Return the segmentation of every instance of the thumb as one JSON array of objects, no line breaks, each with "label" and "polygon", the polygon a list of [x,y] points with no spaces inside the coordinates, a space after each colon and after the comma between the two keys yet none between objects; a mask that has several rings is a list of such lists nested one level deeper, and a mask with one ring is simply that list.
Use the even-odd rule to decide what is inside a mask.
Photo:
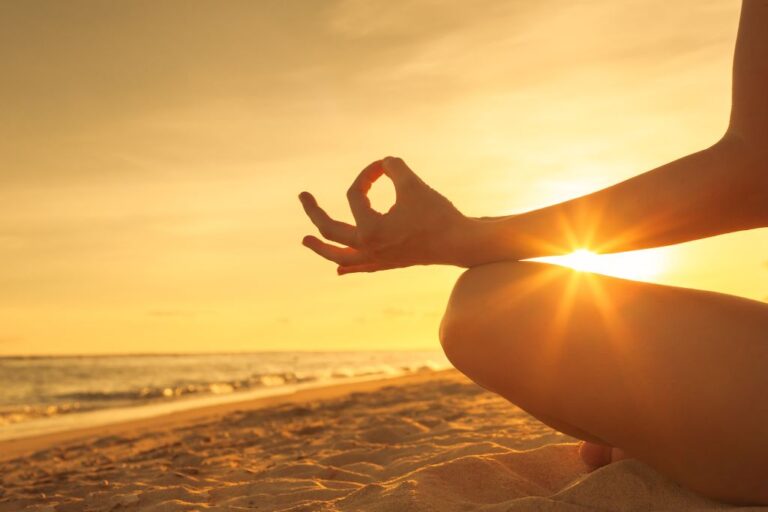
[{"label": "thumb", "polygon": [[418,177],[406,164],[401,158],[388,156],[384,158],[381,162],[382,169],[385,175],[391,179],[394,185],[396,190],[401,187],[415,182],[420,181]]}]

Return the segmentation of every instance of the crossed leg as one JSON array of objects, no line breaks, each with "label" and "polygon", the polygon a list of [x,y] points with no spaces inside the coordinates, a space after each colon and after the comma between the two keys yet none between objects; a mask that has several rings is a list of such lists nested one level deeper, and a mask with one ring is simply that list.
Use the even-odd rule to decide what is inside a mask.
[{"label": "crossed leg", "polygon": [[597,446],[616,447],[704,495],[732,502],[768,503],[768,304],[710,292],[648,284],[575,271],[559,266],[529,262],[504,262],[476,267],[465,272],[456,284],[441,326],[441,341],[448,358],[460,370],[482,386],[501,395],[554,428]]}]

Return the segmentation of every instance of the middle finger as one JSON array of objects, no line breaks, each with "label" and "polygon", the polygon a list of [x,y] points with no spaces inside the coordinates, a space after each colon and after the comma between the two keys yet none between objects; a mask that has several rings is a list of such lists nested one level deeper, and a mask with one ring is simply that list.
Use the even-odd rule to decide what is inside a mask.
[{"label": "middle finger", "polygon": [[324,238],[352,247],[356,246],[357,235],[355,226],[339,221],[332,219],[318,204],[314,197],[309,192],[303,192],[299,197],[306,213],[312,222],[318,229]]}]

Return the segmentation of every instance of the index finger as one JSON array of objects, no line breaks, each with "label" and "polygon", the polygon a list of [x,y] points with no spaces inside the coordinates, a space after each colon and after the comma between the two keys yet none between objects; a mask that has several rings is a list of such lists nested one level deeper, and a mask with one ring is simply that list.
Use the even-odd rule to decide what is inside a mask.
[{"label": "index finger", "polygon": [[347,193],[348,201],[354,217],[358,226],[362,223],[364,223],[377,214],[372,208],[367,194],[374,182],[383,175],[384,171],[381,160],[378,160],[365,167],[351,185]]}]

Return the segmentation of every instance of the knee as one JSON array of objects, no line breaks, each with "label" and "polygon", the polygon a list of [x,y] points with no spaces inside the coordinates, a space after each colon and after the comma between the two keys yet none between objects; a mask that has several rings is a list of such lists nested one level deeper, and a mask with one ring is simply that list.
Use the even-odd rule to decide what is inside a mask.
[{"label": "knee", "polygon": [[503,344],[508,351],[517,339],[524,339],[531,323],[526,320],[532,307],[530,301],[525,298],[533,282],[541,277],[542,272],[551,271],[552,266],[526,262],[504,262],[474,267],[464,272],[455,284],[440,326],[439,336],[443,350],[454,366],[465,373],[470,373],[475,366],[483,366],[481,358],[493,353],[493,344]]},{"label": "knee", "polygon": [[440,323],[439,328],[439,338],[441,346],[446,356],[455,367],[459,368],[458,359],[460,350],[466,350],[466,336],[463,336],[463,325],[465,321],[465,311],[461,308],[457,306],[457,302],[464,302],[466,294],[467,282],[473,279],[474,269],[470,268],[469,270],[463,272],[453,287],[447,306]]}]

